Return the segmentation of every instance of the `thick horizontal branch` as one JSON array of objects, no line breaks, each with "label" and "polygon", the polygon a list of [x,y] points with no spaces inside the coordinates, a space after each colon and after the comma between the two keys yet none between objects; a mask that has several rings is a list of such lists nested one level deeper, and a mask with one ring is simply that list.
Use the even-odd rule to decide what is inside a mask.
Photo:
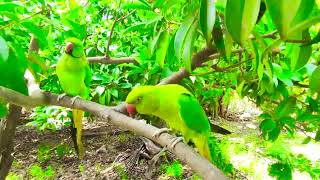
[{"label": "thick horizontal branch", "polygon": [[[32,107],[44,105],[54,105],[77,109],[89,112],[117,126],[131,131],[137,134],[148,138],[159,144],[164,147],[168,147],[168,146],[175,136],[173,136],[167,133],[163,133],[157,138],[153,137],[154,132],[158,131],[159,129],[153,126],[131,118],[125,115],[115,111],[108,107],[89,101],[83,100],[79,98],[75,100],[74,104],[72,104],[72,99],[69,97],[64,97],[59,101],[57,101],[58,96],[54,94],[47,92],[42,92],[40,91],[36,92],[31,96],[25,96],[17,92],[0,86],[0,98],[10,103],[26,107]],[[206,180],[210,180],[214,179],[218,180],[223,179],[228,179],[219,169],[214,166],[207,160],[194,151],[194,149],[181,142],[179,142],[174,149],[169,150],[176,155],[179,159],[185,162],[196,172]]]},{"label": "thick horizontal branch", "polygon": [[131,57],[119,58],[110,58],[105,56],[102,56],[98,57],[88,57],[87,59],[89,63],[93,63],[110,64],[114,64],[131,63],[137,64],[139,63],[135,60],[136,59]]}]

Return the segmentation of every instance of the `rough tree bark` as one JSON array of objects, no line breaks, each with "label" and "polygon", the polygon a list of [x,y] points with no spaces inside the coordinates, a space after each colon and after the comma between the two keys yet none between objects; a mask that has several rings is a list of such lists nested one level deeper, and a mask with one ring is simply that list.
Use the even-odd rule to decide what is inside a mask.
[{"label": "rough tree bark", "polygon": [[0,124],[0,180],[6,179],[5,178],[9,172],[10,169],[14,158],[12,155],[12,153],[14,149],[14,142],[15,130],[17,125],[20,118],[22,108],[16,105],[10,103],[9,108],[9,113],[6,118],[1,121]]},{"label": "rough tree bark", "polygon": [[[35,92],[30,96],[25,96],[17,92],[10,89],[6,88],[0,86],[0,98],[10,103],[22,106],[33,107],[43,105],[55,105],[72,108],[73,109],[78,109],[86,111],[98,116],[102,119],[111,123],[117,126],[131,131],[137,134],[148,138],[162,146],[165,147],[169,146],[171,142],[175,137],[167,133],[163,133],[157,138],[153,137],[153,133],[159,130],[159,129],[153,126],[131,118],[121,113],[115,111],[111,108],[89,101],[83,100],[79,98],[75,100],[73,105],[70,97],[65,97],[59,101],[57,101],[57,95],[51,93],[45,92]],[[203,179],[208,180],[216,179],[217,180],[228,179],[222,172],[207,160],[198,154],[195,150],[184,143],[183,142],[179,142],[174,149],[169,149],[172,153],[176,155],[180,160],[187,163],[194,171],[200,175]]]}]

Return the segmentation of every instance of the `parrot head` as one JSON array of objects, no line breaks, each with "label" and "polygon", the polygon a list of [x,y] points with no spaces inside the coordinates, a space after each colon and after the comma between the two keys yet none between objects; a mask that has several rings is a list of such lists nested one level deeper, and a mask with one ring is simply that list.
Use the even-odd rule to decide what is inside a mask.
[{"label": "parrot head", "polygon": [[84,52],[84,48],[82,43],[79,39],[75,38],[69,38],[64,42],[66,42],[65,53],[73,57],[77,58],[81,57],[85,55]]},{"label": "parrot head", "polygon": [[140,86],[135,88],[127,95],[126,101],[127,105],[126,106],[128,114],[131,116],[135,115],[137,112],[143,114],[150,114],[158,108],[158,103],[156,102],[159,102],[157,97],[159,97],[155,95],[156,86]]}]

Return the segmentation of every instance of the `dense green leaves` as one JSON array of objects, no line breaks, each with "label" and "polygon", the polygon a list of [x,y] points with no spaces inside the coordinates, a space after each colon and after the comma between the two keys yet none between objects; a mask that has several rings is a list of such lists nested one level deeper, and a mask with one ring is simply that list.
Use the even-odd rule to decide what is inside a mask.
[{"label": "dense green leaves", "polygon": [[187,71],[191,72],[191,58],[193,50],[193,43],[195,38],[195,34],[198,23],[197,19],[195,16],[191,15],[186,18],[186,19],[181,25],[178,30],[175,37],[175,52],[178,59],[182,59],[184,62]]},{"label": "dense green leaves", "polygon": [[215,7],[214,0],[203,0],[201,1],[200,14],[200,23],[202,32],[206,40],[208,45],[210,45],[212,37],[212,30],[214,26],[215,22]]},{"label": "dense green leaves", "polygon": [[240,44],[243,45],[248,38],[252,31],[257,20],[259,12],[260,6],[260,0],[228,0],[226,5],[225,18],[225,22],[227,30],[235,41]]}]

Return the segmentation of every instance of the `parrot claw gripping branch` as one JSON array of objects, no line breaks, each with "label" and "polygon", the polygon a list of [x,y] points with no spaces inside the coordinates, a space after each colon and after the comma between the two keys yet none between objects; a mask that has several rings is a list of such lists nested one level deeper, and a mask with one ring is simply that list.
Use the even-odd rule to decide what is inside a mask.
[{"label": "parrot claw gripping branch", "polygon": [[160,129],[158,130],[160,131],[156,131],[153,135],[154,138],[158,138],[161,134],[165,132],[169,132],[171,130],[167,128],[162,128]]}]

